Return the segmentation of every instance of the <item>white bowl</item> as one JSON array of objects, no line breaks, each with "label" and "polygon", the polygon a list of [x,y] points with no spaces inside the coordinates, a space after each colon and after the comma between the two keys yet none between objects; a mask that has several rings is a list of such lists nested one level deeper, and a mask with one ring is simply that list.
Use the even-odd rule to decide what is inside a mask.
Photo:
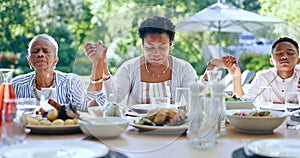
[{"label": "white bowl", "polygon": [[261,111],[269,111],[271,112],[271,116],[266,117],[250,116],[239,116],[233,115],[234,113],[239,112],[244,112],[248,113],[253,111],[254,110],[242,109],[237,109],[233,110],[226,110],[226,114],[227,118],[232,125],[241,132],[245,133],[262,134],[266,134],[273,133],[273,130],[279,126],[285,120],[287,116],[284,112],[267,110],[258,110]]},{"label": "white bowl", "polygon": [[250,109],[254,108],[254,105],[252,101],[226,101],[225,104],[226,104],[226,108],[227,110],[234,109]]},{"label": "white bowl", "polygon": [[79,120],[79,125],[83,133],[92,136],[99,138],[111,138],[119,136],[125,131],[128,126],[129,122],[129,120],[125,118],[119,117],[97,117],[95,118],[88,118],[89,121],[88,122]]}]

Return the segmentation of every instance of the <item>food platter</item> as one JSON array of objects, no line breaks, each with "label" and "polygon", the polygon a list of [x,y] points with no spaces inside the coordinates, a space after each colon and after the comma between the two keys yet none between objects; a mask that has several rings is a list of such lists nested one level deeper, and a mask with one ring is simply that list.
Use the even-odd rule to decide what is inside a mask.
[{"label": "food platter", "polygon": [[137,123],[141,118],[142,117],[138,117],[136,118],[135,118],[130,121],[130,125],[138,129],[139,131],[140,132],[150,134],[157,134],[176,135],[180,135],[185,133],[187,129],[188,125],[187,123],[181,125],[175,126],[166,126],[168,125],[163,126],[159,126],[143,125]]},{"label": "food platter", "polygon": [[81,132],[79,125],[71,125],[55,126],[49,126],[33,125],[26,125],[26,129],[27,128],[31,130],[31,133],[42,134],[63,134],[76,133]]},{"label": "food platter", "polygon": [[37,140],[32,140],[34,141],[29,141],[23,144],[17,144],[5,147],[3,147],[0,151],[0,157],[11,158],[24,158],[22,157],[30,158],[45,157],[49,158],[66,157],[78,158],[85,157],[102,157],[106,156],[109,152],[109,148],[106,146],[98,142],[87,141],[71,140],[45,140],[41,141]]},{"label": "food platter", "polygon": [[165,134],[180,135],[186,132],[187,128],[187,124],[182,125],[178,126],[155,126],[143,125],[137,124],[133,122],[129,124],[138,129],[139,129],[139,132],[147,133],[152,134]]},{"label": "food platter", "polygon": [[255,154],[260,156],[273,157],[279,158],[280,157],[299,157],[300,153],[300,149],[299,151],[300,146],[299,139],[262,139],[264,140],[260,140],[254,141],[252,142],[247,145],[249,151]]}]

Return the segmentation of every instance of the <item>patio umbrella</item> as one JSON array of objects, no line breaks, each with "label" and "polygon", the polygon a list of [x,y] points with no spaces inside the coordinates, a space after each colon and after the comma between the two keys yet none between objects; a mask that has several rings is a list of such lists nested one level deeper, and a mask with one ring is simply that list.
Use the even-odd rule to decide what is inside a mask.
[{"label": "patio umbrella", "polygon": [[204,31],[208,30],[213,31],[218,31],[219,54],[221,53],[220,34],[222,32],[250,32],[255,30],[261,28],[268,26],[271,24],[280,23],[284,22],[284,20],[277,19],[265,16],[255,13],[237,8],[236,7],[218,2],[210,6],[183,20],[176,24],[175,31]]}]

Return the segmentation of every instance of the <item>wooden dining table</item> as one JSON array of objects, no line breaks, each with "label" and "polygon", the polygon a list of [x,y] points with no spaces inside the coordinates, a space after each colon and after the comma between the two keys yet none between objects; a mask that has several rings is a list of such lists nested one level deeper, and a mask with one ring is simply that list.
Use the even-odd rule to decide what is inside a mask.
[{"label": "wooden dining table", "polygon": [[224,158],[228,158],[232,157],[232,153],[236,150],[242,147],[245,140],[249,140],[251,141],[265,139],[300,138],[300,131],[287,129],[284,123],[274,130],[273,134],[251,134],[241,133],[237,131],[237,130],[227,122],[226,127],[227,131],[226,135],[220,137],[219,141],[213,149],[196,149],[191,146],[187,137],[185,133],[178,135],[167,135],[151,134],[139,132],[139,130],[131,126],[128,126],[127,130],[118,137],[109,139],[98,139],[79,133],[56,135],[32,134],[27,134],[27,141],[36,140],[52,140],[56,139],[61,140],[66,139],[81,140],[85,140],[97,142],[104,144],[114,151],[122,153],[131,158],[145,158],[176,157],[197,158],[195,157]]}]

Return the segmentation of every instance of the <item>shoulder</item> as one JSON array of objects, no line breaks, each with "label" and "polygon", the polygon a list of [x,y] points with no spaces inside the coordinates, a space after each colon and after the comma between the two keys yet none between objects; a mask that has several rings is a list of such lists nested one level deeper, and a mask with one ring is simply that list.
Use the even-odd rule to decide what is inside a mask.
[{"label": "shoulder", "polygon": [[275,74],[276,73],[275,68],[268,68],[270,69],[261,70],[257,72],[256,76],[270,76],[270,74]]},{"label": "shoulder", "polygon": [[120,70],[128,72],[128,71],[131,72],[135,70],[139,70],[138,69],[140,66],[140,60],[141,56],[140,56],[133,58],[126,61],[118,68],[118,71],[120,71]]},{"label": "shoulder", "polygon": [[172,60],[172,62],[180,65],[189,64],[190,64],[190,63],[182,59],[172,56],[170,56]]},{"label": "shoulder", "polygon": [[35,75],[34,75],[35,73],[33,72],[31,72],[29,73],[17,76],[12,79],[12,84],[17,85],[15,84],[20,84],[27,83],[32,80]]},{"label": "shoulder", "polygon": [[73,80],[81,80],[80,76],[76,75],[78,74],[70,73],[63,72],[56,70],[55,69],[56,78],[60,81],[64,81],[72,79]]},{"label": "shoulder", "polygon": [[134,58],[133,58],[126,61],[122,64],[122,66],[135,65],[140,63],[140,60],[141,56],[139,56]]},{"label": "shoulder", "polygon": [[172,64],[174,65],[172,65],[174,69],[178,69],[176,68],[183,69],[191,69],[195,70],[194,69],[190,63],[182,59],[176,58],[178,57],[170,56],[172,59]]}]

